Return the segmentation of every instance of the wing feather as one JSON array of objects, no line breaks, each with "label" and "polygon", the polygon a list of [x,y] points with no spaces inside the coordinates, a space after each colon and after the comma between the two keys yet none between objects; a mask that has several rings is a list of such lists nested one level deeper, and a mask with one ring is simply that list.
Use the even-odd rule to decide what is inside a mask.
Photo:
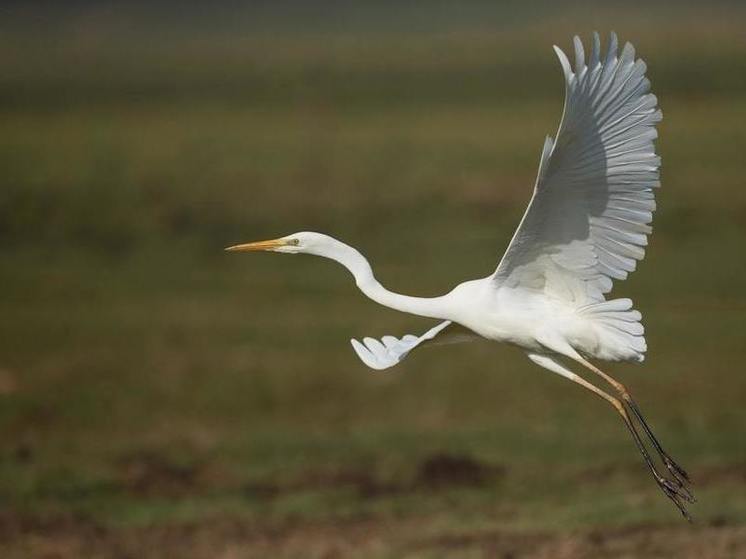
[{"label": "wing feather", "polygon": [[624,280],[644,256],[655,204],[654,189],[658,187],[660,159],[655,153],[656,125],[662,118],[655,95],[649,93],[650,83],[645,75],[647,67],[644,61],[635,58],[635,48],[627,42],[619,55],[617,37],[612,32],[607,53],[602,57],[599,35],[594,33],[591,51],[587,58],[581,39],[574,37],[574,70],[564,51],[554,46],[565,77],[566,94],[562,120],[555,140],[547,136],[541,155],[538,175],[532,199],[493,278],[500,285],[541,289],[552,294],[575,299],[581,304],[605,300],[603,295],[612,289],[612,280]]},{"label": "wing feather", "polygon": [[370,337],[365,337],[362,343],[355,339],[350,340],[353,348],[364,364],[373,369],[382,370],[392,367],[405,358],[410,351],[419,346],[430,344],[441,344],[456,343],[476,339],[477,335],[463,327],[450,321],[443,321],[420,336],[408,334],[400,338],[388,335],[382,337],[380,341]]}]

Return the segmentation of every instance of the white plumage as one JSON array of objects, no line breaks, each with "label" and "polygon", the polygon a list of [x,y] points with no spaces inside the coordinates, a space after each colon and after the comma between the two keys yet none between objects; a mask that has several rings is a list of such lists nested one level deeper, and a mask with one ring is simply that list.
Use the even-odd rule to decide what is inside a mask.
[{"label": "white plumage", "polygon": [[366,337],[362,343],[355,339],[351,340],[352,345],[359,357],[368,367],[378,370],[383,370],[392,367],[401,361],[410,351],[419,346],[426,345],[443,345],[480,339],[475,333],[448,320],[440,323],[423,334],[419,336],[408,334],[399,339],[394,336],[383,336],[380,341],[374,338]]},{"label": "white plumage", "polygon": [[583,302],[603,300],[603,295],[611,290],[613,279],[624,280],[643,257],[655,205],[653,189],[659,186],[659,158],[655,153],[653,142],[657,135],[654,125],[662,119],[656,97],[649,92],[650,84],[645,75],[646,63],[634,59],[634,48],[628,43],[617,59],[617,40],[613,33],[606,59],[601,62],[599,37],[596,33],[590,61],[586,66],[582,42],[575,37],[575,72],[562,50],[555,48],[565,74],[566,96],[564,112],[555,141],[547,137],[542,153],[534,195],[506,253],[495,274],[496,281],[510,285],[530,285],[539,280],[547,293]]},{"label": "white plumage", "polygon": [[[650,83],[645,76],[646,65],[641,59],[635,60],[635,50],[628,42],[617,58],[617,36],[612,33],[608,51],[602,61],[599,34],[594,33],[592,53],[587,65],[582,41],[575,36],[575,71],[562,50],[555,46],[565,77],[566,93],[563,115],[555,141],[547,136],[541,155],[538,174],[532,199],[492,279],[496,288],[537,291],[576,308],[579,316],[585,317],[598,340],[597,347],[576,347],[591,356],[607,360],[642,361],[647,348],[640,313],[634,310],[628,298],[601,304],[612,287],[612,279],[624,280],[643,257],[655,205],[654,188],[658,187],[660,158],[654,153],[655,123],[662,119],[655,95],[649,93]],[[394,365],[428,336],[436,335],[444,328],[442,324],[418,338],[408,334],[393,348],[366,337],[363,344],[353,340],[353,347],[366,365],[376,369],[383,369]]]},{"label": "white plumage", "polygon": [[[616,361],[642,361],[647,348],[640,313],[632,308],[632,300],[624,298],[605,300],[614,280],[624,280],[644,256],[655,204],[654,189],[658,187],[660,158],[655,154],[656,124],[662,118],[645,72],[646,66],[628,42],[619,55],[616,35],[612,34],[607,52],[602,56],[599,35],[595,33],[588,63],[579,37],[574,38],[575,61],[574,70],[564,52],[555,46],[564,74],[566,89],[564,112],[555,140],[547,136],[541,153],[538,175],[531,201],[496,271],[485,278],[464,282],[443,296],[431,298],[410,297],[386,290],[377,280],[368,261],[354,248],[322,233],[303,232],[268,241],[232,246],[227,250],[305,253],[333,259],[349,269],[362,292],[378,303],[403,312],[442,320],[422,335],[384,336],[379,340],[369,337],[350,342],[364,364],[380,371],[394,366],[418,346],[480,338],[509,343],[523,348],[530,360],[579,384],[610,402],[623,418],[657,483],[688,519],[683,501],[693,502],[686,473],[663,449],[624,386],[589,362],[588,358]],[[620,401],[570,370],[568,364],[578,364],[604,379],[619,393]],[[672,478],[663,477],[656,468],[631,419],[637,419]]]}]

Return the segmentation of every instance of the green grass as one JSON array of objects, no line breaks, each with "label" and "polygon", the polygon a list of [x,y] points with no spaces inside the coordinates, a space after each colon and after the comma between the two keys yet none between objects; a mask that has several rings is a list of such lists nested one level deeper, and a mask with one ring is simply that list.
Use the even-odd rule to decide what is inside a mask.
[{"label": "green grass", "polygon": [[[429,556],[427,542],[493,533],[560,535],[638,526],[665,527],[678,522],[677,514],[650,480],[615,413],[578,388],[531,365],[518,350],[485,343],[437,348],[414,355],[391,373],[371,373],[358,362],[347,341],[351,337],[421,331],[429,322],[380,309],[359,294],[345,272],[333,264],[307,257],[224,255],[227,244],[309,229],[326,231],[362,248],[386,286],[412,294],[439,294],[462,280],[487,274],[495,266],[529,197],[543,135],[554,132],[561,109],[561,79],[549,42],[569,39],[566,23],[526,26],[510,34],[380,35],[374,43],[348,36],[320,43],[315,37],[283,36],[210,43],[195,60],[188,41],[153,49],[136,65],[113,39],[97,50],[62,40],[51,62],[29,46],[24,60],[4,54],[0,145],[3,185],[0,191],[0,317],[0,518],[45,519],[74,518],[124,532],[234,519],[272,531],[312,530],[323,541],[325,526],[373,524],[369,554],[386,556],[385,533],[392,521],[405,527],[391,532],[391,549]],[[746,206],[741,149],[746,141],[744,73],[735,71],[746,53],[740,27],[712,13],[698,26],[683,18],[660,31],[651,23],[622,35],[638,44],[666,117],[659,132],[664,176],[647,260],[615,293],[633,297],[645,316],[650,351],[645,365],[610,367],[632,389],[666,446],[692,473],[700,502],[692,510],[701,523],[743,527],[746,522],[746,468],[744,347]],[[440,455],[469,456],[489,473],[482,485],[470,486],[457,476],[435,489],[422,480],[426,461]],[[33,555],[19,539],[5,551]],[[286,542],[273,548],[277,557],[296,548]],[[60,69],[75,59],[80,64],[68,75]]]}]

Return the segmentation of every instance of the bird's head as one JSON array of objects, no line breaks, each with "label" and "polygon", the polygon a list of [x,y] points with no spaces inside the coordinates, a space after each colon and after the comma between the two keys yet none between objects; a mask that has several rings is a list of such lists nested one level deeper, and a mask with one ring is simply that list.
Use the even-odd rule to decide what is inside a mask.
[{"label": "bird's head", "polygon": [[295,254],[311,254],[321,256],[329,256],[330,252],[340,244],[340,243],[331,237],[320,233],[312,232],[300,232],[275,239],[247,243],[235,245],[226,248],[225,250],[232,252],[249,252],[264,251]]}]

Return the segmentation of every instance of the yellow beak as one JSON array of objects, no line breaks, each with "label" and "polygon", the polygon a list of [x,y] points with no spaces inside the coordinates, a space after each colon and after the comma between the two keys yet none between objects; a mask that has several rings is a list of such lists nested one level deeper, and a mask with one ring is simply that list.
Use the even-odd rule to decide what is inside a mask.
[{"label": "yellow beak", "polygon": [[268,240],[248,243],[235,245],[225,248],[225,251],[238,252],[263,251],[270,251],[288,244],[286,240],[282,239],[275,239],[271,240]]}]

